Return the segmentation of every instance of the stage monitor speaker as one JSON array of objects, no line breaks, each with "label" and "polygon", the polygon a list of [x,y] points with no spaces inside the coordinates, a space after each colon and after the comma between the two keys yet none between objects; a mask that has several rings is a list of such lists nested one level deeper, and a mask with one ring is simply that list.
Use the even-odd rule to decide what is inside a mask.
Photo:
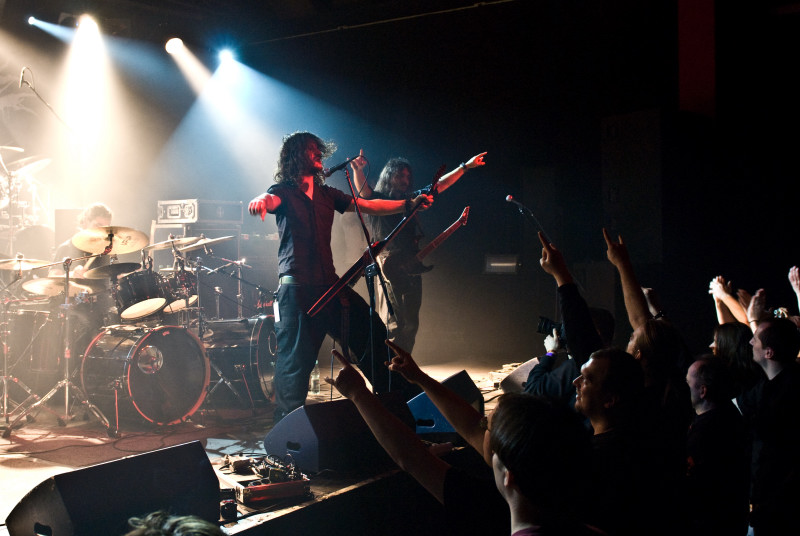
[{"label": "stage monitor speaker", "polygon": [[194,515],[212,522],[219,521],[220,493],[218,479],[200,441],[183,444],[71,471],[48,478],[27,493],[11,512],[6,520],[9,536],[28,536],[35,535],[68,536],[121,535],[129,531],[127,520],[133,516],[141,517],[158,510],[164,510],[176,515]]},{"label": "stage monitor speaker", "polygon": [[533,358],[517,367],[500,382],[500,387],[504,393],[522,393],[524,390],[524,386],[531,371],[538,362],[538,358]]},{"label": "stage monitor speaker", "polygon": [[[324,469],[339,471],[361,470],[372,467],[386,467],[393,463],[374,437],[353,403],[347,399],[305,405],[294,410],[277,423],[264,439],[264,447],[267,454],[282,458],[289,454],[301,472],[316,473]],[[402,396],[392,393],[378,395],[384,406],[413,430],[413,418]]]},{"label": "stage monitor speaker", "polygon": [[[408,401],[408,406],[414,418],[416,433],[420,435],[425,435],[430,440],[435,436],[442,440],[454,440],[457,435],[454,429],[424,392]],[[448,387],[471,405],[482,414],[484,414],[484,402],[483,395],[466,371],[462,371],[445,379],[442,384]]]}]

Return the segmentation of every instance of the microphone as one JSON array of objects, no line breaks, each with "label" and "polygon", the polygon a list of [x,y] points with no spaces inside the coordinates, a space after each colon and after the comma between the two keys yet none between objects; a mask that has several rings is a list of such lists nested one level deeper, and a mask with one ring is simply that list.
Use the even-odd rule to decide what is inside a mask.
[{"label": "microphone", "polygon": [[323,174],[326,178],[331,176],[334,173],[340,170],[345,168],[349,163],[359,157],[360,156],[350,157],[344,162],[332,167],[333,168],[327,168],[323,169]]},{"label": "microphone", "polygon": [[26,66],[23,66],[21,70],[19,82],[19,88],[21,88],[23,84],[24,80],[24,74],[27,68]]},{"label": "microphone", "polygon": [[515,199],[511,195],[507,195],[505,199],[508,202],[512,203],[516,205],[521,209],[528,210],[527,207],[520,202]]}]

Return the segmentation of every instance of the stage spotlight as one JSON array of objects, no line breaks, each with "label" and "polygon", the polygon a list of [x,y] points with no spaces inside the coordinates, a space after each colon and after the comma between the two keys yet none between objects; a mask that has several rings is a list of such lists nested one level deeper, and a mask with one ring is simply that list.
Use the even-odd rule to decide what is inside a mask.
[{"label": "stage spotlight", "polygon": [[183,41],[179,38],[171,38],[166,42],[165,46],[165,50],[170,54],[175,54],[184,47]]},{"label": "stage spotlight", "polygon": [[82,31],[89,31],[96,34],[99,34],[99,27],[97,23],[90,15],[84,14],[79,18],[77,27]]},{"label": "stage spotlight", "polygon": [[31,16],[27,19],[28,24],[30,25],[34,25],[37,21],[37,20],[35,17]]},{"label": "stage spotlight", "polygon": [[219,58],[222,63],[223,63],[235,60],[233,52],[229,49],[223,49],[219,54]]}]

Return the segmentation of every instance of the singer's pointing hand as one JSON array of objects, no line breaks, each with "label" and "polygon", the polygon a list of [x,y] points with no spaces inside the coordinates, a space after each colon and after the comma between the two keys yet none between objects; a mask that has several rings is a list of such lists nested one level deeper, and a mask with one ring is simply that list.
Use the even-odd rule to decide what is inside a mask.
[{"label": "singer's pointing hand", "polygon": [[250,201],[248,206],[248,210],[251,215],[260,215],[263,222],[267,213],[267,204],[265,198],[266,194],[262,195],[257,197]]}]

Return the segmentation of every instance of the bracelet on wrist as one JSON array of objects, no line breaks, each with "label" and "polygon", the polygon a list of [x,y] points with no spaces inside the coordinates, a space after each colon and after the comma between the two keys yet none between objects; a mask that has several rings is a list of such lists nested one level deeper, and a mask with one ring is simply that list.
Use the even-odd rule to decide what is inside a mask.
[{"label": "bracelet on wrist", "polygon": [[459,163],[459,168],[461,168],[463,172],[466,172],[468,168],[464,162],[463,161],[460,165]]}]

